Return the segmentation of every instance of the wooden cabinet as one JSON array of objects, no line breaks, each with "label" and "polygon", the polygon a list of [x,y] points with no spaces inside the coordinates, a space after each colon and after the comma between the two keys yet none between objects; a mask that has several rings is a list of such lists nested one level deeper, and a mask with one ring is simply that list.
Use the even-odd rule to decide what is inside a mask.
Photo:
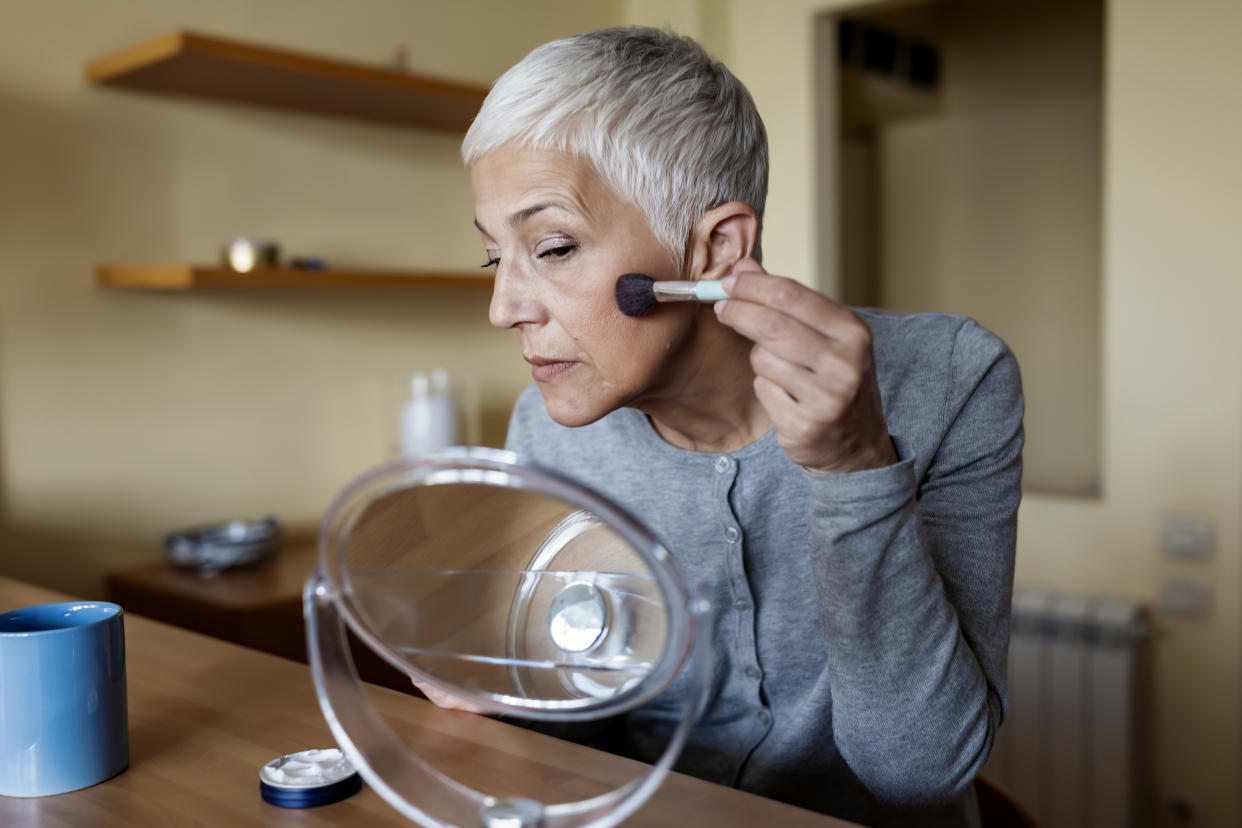
[{"label": "wooden cabinet", "polygon": [[[107,583],[109,599],[131,612],[278,656],[306,663],[306,644],[302,605],[302,588],[317,563],[317,550],[314,538],[288,542],[270,563],[258,567],[225,571],[213,577],[204,578],[192,571],[174,569],[162,561],[108,574]],[[357,670],[364,680],[415,695],[420,695],[405,676],[349,634]]]}]

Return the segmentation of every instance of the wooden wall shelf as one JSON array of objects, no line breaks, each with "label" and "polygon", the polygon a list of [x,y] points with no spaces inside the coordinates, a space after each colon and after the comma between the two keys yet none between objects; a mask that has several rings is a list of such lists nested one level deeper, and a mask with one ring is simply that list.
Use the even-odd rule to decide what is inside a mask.
[{"label": "wooden wall shelf", "polygon": [[93,83],[162,94],[183,95],[396,125],[464,133],[486,96],[485,88],[262,46],[186,31],[176,30],[94,60],[85,68],[87,79]]},{"label": "wooden wall shelf", "polygon": [[102,287],[176,292],[206,289],[297,288],[457,288],[491,290],[494,281],[491,273],[436,271],[327,270],[321,271],[285,268],[260,269],[247,273],[238,273],[224,268],[183,264],[137,266],[103,266],[96,269],[96,283]]}]

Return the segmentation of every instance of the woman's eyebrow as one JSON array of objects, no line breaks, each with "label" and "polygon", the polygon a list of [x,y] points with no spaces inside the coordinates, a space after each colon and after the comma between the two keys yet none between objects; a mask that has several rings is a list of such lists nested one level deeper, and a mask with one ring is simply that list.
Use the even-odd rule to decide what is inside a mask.
[{"label": "woman's eyebrow", "polygon": [[[553,208],[569,211],[569,208],[559,201],[548,201],[538,203],[522,209],[510,216],[507,223],[511,229],[515,229],[520,225],[538,213],[546,209]],[[483,234],[490,235],[483,227],[476,217],[473,222],[475,227]]]},{"label": "woman's eyebrow", "polygon": [[520,225],[538,213],[546,209],[552,208],[567,209],[562,203],[555,201],[548,201],[535,204],[525,208],[517,212],[510,216],[508,223],[511,229],[515,229]]}]

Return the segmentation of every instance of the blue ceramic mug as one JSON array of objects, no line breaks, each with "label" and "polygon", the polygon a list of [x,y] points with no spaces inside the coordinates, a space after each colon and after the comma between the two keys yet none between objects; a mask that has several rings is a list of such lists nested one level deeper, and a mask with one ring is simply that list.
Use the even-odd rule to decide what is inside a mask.
[{"label": "blue ceramic mug", "polygon": [[83,601],[41,605],[0,613],[0,796],[37,797],[80,789],[107,780],[127,767],[129,759],[123,613],[120,606],[110,603]]}]

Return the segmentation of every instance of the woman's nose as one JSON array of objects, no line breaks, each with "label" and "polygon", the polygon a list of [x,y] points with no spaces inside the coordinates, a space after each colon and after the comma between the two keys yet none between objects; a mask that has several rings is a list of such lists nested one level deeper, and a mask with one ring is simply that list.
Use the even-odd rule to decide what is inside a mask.
[{"label": "woman's nose", "polygon": [[493,326],[502,329],[509,329],[524,323],[536,323],[542,320],[543,310],[528,279],[521,274],[501,263],[497,268],[492,297],[489,308],[489,320]]}]

